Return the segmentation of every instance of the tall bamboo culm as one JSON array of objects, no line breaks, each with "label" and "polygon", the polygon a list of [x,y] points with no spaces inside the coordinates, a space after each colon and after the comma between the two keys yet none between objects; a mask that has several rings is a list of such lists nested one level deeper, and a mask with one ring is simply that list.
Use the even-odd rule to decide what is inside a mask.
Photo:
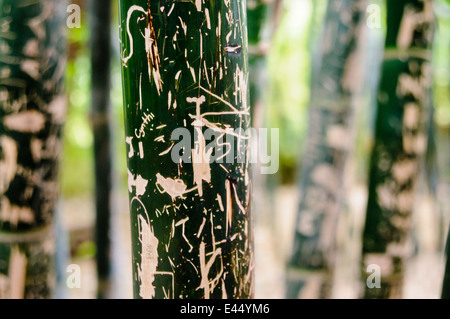
[{"label": "tall bamboo culm", "polygon": [[[175,1],[119,0],[125,126],[128,163],[128,181],[131,217],[134,293],[134,298],[250,298],[253,292],[253,259],[248,148],[249,140],[233,129],[249,127],[250,117],[247,83],[247,39],[245,1],[232,0],[228,1],[215,0]],[[215,153],[207,146],[207,127],[215,133],[215,147],[222,145],[223,151],[232,159],[219,163],[211,161]],[[176,128],[185,128],[193,138],[171,135]],[[234,153],[226,153],[233,147]]]},{"label": "tall bamboo culm", "polygon": [[98,281],[97,297],[100,299],[112,297],[111,284],[112,275],[111,248],[111,221],[113,209],[113,157],[111,135],[112,137],[112,117],[110,96],[111,80],[111,33],[112,4],[111,0],[90,0],[91,26],[91,81],[92,85],[91,92],[91,108],[90,112],[94,136],[95,185],[96,221],[95,225],[96,261]]},{"label": "tall bamboo culm", "polygon": [[[427,135],[430,116],[429,96],[432,82],[431,64],[431,47],[433,40],[434,20],[432,0],[387,0],[387,32],[384,59],[378,93],[378,100],[374,147],[372,151],[369,180],[369,193],[366,220],[363,236],[362,263],[362,286],[365,298],[401,298],[405,266],[405,262],[412,252],[410,237],[415,186],[419,175],[418,171],[427,148]],[[376,279],[376,275],[381,275],[378,288]]]},{"label": "tall bamboo culm", "polygon": [[348,154],[352,144],[353,128],[354,96],[360,89],[364,69],[360,57],[361,42],[365,24],[365,13],[368,3],[364,0],[329,0],[321,43],[321,54],[318,73],[313,75],[309,115],[309,128],[306,147],[303,158],[300,179],[300,198],[292,253],[288,264],[286,294],[287,298],[330,298],[335,258],[337,225],[343,192],[343,178]]},{"label": "tall bamboo culm", "polygon": [[61,147],[61,129],[65,118],[66,103],[62,88],[65,62],[66,2],[58,0],[2,0],[0,4],[0,19],[2,27],[0,33],[0,299],[9,298],[52,298],[55,284],[54,267],[53,268],[55,240],[52,229],[53,219],[58,193],[58,164]]}]

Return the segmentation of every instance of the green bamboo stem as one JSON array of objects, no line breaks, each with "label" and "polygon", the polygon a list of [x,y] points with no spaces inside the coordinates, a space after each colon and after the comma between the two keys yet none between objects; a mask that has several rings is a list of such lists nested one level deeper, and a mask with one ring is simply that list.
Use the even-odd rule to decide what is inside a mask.
[{"label": "green bamboo stem", "polygon": [[[427,148],[427,138],[430,108],[429,97],[431,86],[431,46],[433,39],[433,25],[434,21],[432,0],[387,0],[387,33],[385,47],[385,54],[379,88],[377,114],[375,130],[375,140],[371,158],[369,181],[369,193],[366,220],[363,236],[362,263],[362,275],[365,298],[400,298],[402,294],[403,278],[406,258],[411,254],[410,236],[415,189],[419,175],[419,169]],[[381,286],[377,287],[367,282],[373,279],[367,270],[369,265],[379,266]]]},{"label": "green bamboo stem", "polygon": [[65,62],[66,5],[64,1],[48,0],[27,1],[23,0],[5,0],[0,3],[0,19],[2,27],[0,34],[0,298],[48,298],[52,296],[54,285],[53,261],[54,249],[54,239],[52,229],[53,217],[58,195],[58,164],[61,147],[61,129],[65,118],[66,106],[62,88]]},{"label": "green bamboo stem", "polygon": [[359,57],[360,41],[365,20],[366,1],[330,0],[328,4],[321,46],[321,60],[316,74],[312,76],[309,128],[307,143],[302,162],[300,182],[301,194],[297,217],[292,254],[288,264],[286,294],[287,298],[330,298],[336,246],[336,229],[343,193],[343,174],[353,135],[353,99],[358,91],[364,68]]},{"label": "green bamboo stem", "polygon": [[[233,137],[225,127],[248,129],[250,115],[247,84],[247,40],[245,3],[238,0],[224,1],[177,1],[167,2],[136,0],[120,0],[119,4],[125,122],[128,164],[128,180],[131,216],[134,293],[134,298],[250,298],[253,292],[253,263],[252,234],[250,210],[248,139],[242,138],[233,140],[235,154],[230,163],[224,160],[222,164],[207,161],[211,154],[206,148],[205,129],[210,127],[223,138]],[[173,162],[170,151],[178,141],[171,140],[173,129],[187,128],[193,138],[183,152],[193,161]]]}]

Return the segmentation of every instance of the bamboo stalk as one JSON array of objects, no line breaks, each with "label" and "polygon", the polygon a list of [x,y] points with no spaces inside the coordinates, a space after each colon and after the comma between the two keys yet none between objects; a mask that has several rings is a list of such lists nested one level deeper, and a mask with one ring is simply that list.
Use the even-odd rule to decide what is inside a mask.
[{"label": "bamboo stalk", "polygon": [[320,66],[312,77],[309,126],[307,143],[303,158],[300,179],[300,188],[301,192],[296,224],[292,254],[288,264],[286,294],[288,298],[330,298],[336,246],[336,231],[343,193],[343,180],[344,172],[353,134],[353,99],[360,88],[364,68],[359,55],[367,1],[329,0],[327,10],[324,31],[321,42],[321,57]]},{"label": "bamboo stalk", "polygon": [[[410,236],[415,187],[419,176],[418,172],[426,151],[430,106],[428,102],[431,86],[431,46],[433,39],[434,15],[431,0],[387,0],[387,34],[385,46],[385,55],[378,93],[378,103],[374,145],[371,158],[369,181],[369,193],[366,220],[363,236],[362,265],[362,275],[365,298],[400,298],[402,294],[403,278],[406,259],[411,253]],[[371,287],[367,282],[372,274],[367,272],[369,265],[377,265],[381,273],[381,287]]]},{"label": "bamboo stalk", "polygon": [[113,160],[111,134],[111,106],[110,99],[111,77],[110,65],[111,57],[111,0],[100,1],[96,0],[90,0],[91,22],[91,81],[92,85],[91,100],[91,118],[94,136],[95,180],[96,230],[95,235],[98,284],[97,297],[104,298],[110,296],[111,282],[111,231],[113,176]]},{"label": "bamboo stalk", "polygon": [[48,298],[52,296],[54,285],[53,259],[54,255],[54,239],[52,229],[53,218],[58,196],[58,165],[61,146],[61,129],[65,118],[66,104],[63,92],[63,80],[65,61],[66,6],[64,1],[50,0],[25,1],[21,0],[5,0],[0,3],[0,19],[2,26],[0,33],[0,294],[2,298]]},{"label": "bamboo stalk", "polygon": [[[245,3],[237,0],[225,1],[178,1],[163,3],[157,1],[121,0],[119,4],[126,141],[128,148],[128,184],[129,188],[132,232],[134,293],[135,298],[250,298],[253,290],[253,262],[248,147],[248,140],[243,136],[232,139],[228,145],[235,150],[231,161],[211,162],[212,152],[206,149],[206,129],[210,128],[219,135],[213,144],[216,148],[222,139],[233,138],[232,129],[249,127],[249,114],[247,80],[247,40]],[[172,160],[172,150],[178,142],[170,137],[176,128],[185,128],[193,139],[187,138],[184,150],[184,161]]]}]

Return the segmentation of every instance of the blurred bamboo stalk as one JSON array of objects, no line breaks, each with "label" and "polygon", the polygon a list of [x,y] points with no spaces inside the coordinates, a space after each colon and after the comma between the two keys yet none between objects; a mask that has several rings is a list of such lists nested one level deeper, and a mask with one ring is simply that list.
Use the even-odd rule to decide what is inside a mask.
[{"label": "blurred bamboo stalk", "polygon": [[[267,111],[267,88],[268,82],[267,57],[270,51],[272,45],[271,41],[276,31],[281,12],[282,0],[248,0],[247,6],[249,66],[249,84],[251,112],[251,119],[252,127],[256,129],[263,128]],[[260,173],[261,163],[256,163],[252,165],[253,195],[253,208],[255,220],[259,219],[263,219],[267,222],[274,217],[270,208],[270,202],[273,201],[273,193],[267,189],[267,176]]]},{"label": "blurred bamboo stalk", "polygon": [[288,264],[286,294],[287,298],[330,298],[335,258],[337,224],[343,196],[343,178],[348,154],[352,146],[354,132],[353,117],[355,96],[361,89],[365,69],[361,57],[365,21],[364,17],[368,2],[364,0],[329,0],[325,20],[324,32],[322,37],[319,67],[312,69],[317,74],[312,74],[309,129],[306,148],[302,162],[300,181],[301,192],[292,253]]},{"label": "blurred bamboo stalk", "polygon": [[375,128],[375,140],[371,158],[369,181],[369,193],[366,220],[363,236],[362,263],[362,284],[365,298],[401,298],[406,258],[412,254],[410,233],[416,186],[422,161],[427,149],[427,136],[430,118],[429,114],[430,110],[429,96],[432,82],[431,63],[431,48],[433,40],[434,26],[433,0],[387,0],[387,32],[384,59],[378,94],[378,104]]},{"label": "blurred bamboo stalk", "polygon": [[95,186],[95,204],[96,210],[95,233],[98,286],[97,297],[101,299],[111,296],[111,239],[112,198],[113,184],[113,159],[111,135],[111,106],[110,99],[111,77],[111,13],[112,5],[111,0],[90,0],[91,26],[90,38],[91,48],[91,105],[90,116],[93,128],[94,142]]},{"label": "blurred bamboo stalk", "polygon": [[0,33],[0,298],[49,298],[53,296],[55,285],[54,260],[55,240],[52,226],[58,197],[58,167],[61,148],[61,130],[65,119],[66,109],[66,99],[63,93],[63,81],[66,58],[66,2],[57,0],[2,0],[0,4],[0,19],[2,26]]}]

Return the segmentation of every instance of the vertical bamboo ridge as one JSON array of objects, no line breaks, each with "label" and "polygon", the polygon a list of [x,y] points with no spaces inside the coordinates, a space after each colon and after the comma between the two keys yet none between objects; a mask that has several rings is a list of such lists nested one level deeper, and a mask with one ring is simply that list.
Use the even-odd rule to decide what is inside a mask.
[{"label": "vertical bamboo ridge", "polygon": [[[134,293],[135,298],[250,298],[253,290],[253,263],[248,146],[248,138],[232,130],[237,128],[248,129],[250,122],[250,110],[248,102],[247,39],[245,1],[160,1],[123,0],[119,2],[125,124],[128,164],[128,182],[130,202],[132,234]],[[234,147],[233,161],[211,162],[212,150],[207,143],[221,146],[226,151]],[[184,148],[179,148],[176,138],[170,139],[175,128],[186,128],[191,135]],[[183,154],[191,160],[171,161],[172,148],[178,149],[177,154]],[[205,132],[208,127],[217,134],[213,142],[209,142]]]},{"label": "vertical bamboo ridge", "polygon": [[301,193],[294,238],[293,251],[288,265],[286,294],[288,298],[329,298],[335,254],[335,237],[341,198],[343,194],[343,174],[353,134],[353,98],[363,78],[362,65],[359,52],[367,5],[367,1],[329,0],[327,9],[321,45],[321,60],[317,75],[313,76],[310,106],[308,138],[301,169],[300,186]]},{"label": "vertical bamboo ridge", "polygon": [[64,1],[48,0],[27,1],[23,0],[2,0],[0,4],[0,19],[2,27],[0,33],[0,298],[46,298],[51,297],[54,281],[52,272],[53,266],[54,239],[51,229],[58,192],[58,164],[61,147],[61,129],[65,118],[66,104],[63,92],[63,79],[65,64],[65,26],[66,6]]},{"label": "vertical bamboo ridge", "polygon": [[[369,194],[366,221],[363,235],[362,272],[365,289],[364,298],[400,298],[402,293],[404,265],[406,258],[411,254],[411,245],[409,239],[414,201],[414,192],[418,176],[419,167],[427,148],[427,135],[429,123],[430,104],[428,103],[432,80],[430,63],[434,20],[432,0],[387,0],[387,33],[385,47],[385,54],[379,87],[375,139],[371,159],[369,181]],[[369,265],[377,265],[381,272],[381,288],[370,288],[367,270]]]}]

